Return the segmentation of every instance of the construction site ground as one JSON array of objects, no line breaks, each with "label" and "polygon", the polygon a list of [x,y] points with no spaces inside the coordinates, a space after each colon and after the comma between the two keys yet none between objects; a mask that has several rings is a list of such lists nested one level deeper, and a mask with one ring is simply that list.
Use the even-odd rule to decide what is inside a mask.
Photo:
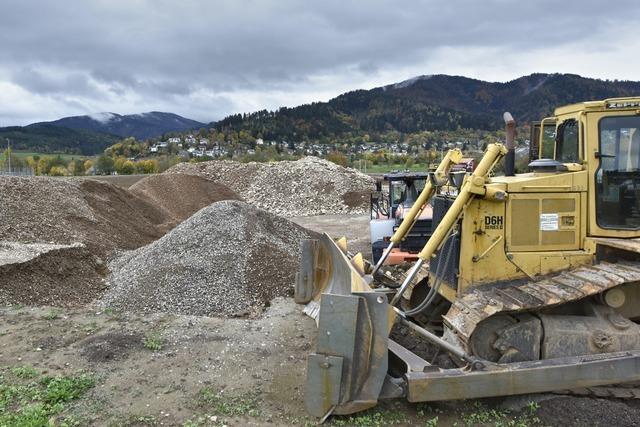
[{"label": "construction site ground", "polygon": [[[231,319],[165,314],[129,314],[89,308],[77,309],[13,306],[0,309],[0,363],[6,383],[13,373],[32,367],[38,375],[69,376],[88,373],[95,378],[95,385],[78,399],[71,402],[54,420],[55,424],[119,426],[232,425],[313,425],[315,420],[307,416],[304,409],[304,385],[306,357],[314,347],[315,325],[290,298],[276,298],[262,317],[255,319]],[[375,409],[349,417],[333,417],[328,425],[384,426],[388,425],[463,426],[467,425],[516,426],[552,425],[565,426],[601,425],[632,426],[640,421],[640,404],[634,400],[616,400],[556,395],[532,395],[511,398],[429,404],[412,404],[400,400],[384,402]],[[293,218],[295,222],[316,231],[350,236],[365,250],[368,244],[367,216],[339,215]]]},{"label": "construction site ground", "polygon": [[[54,307],[34,299],[22,302],[0,303],[0,426],[245,426],[315,425],[318,421],[307,416],[304,405],[306,358],[315,346],[316,326],[286,292],[279,293],[262,311],[223,317],[115,309],[102,296],[113,277],[93,278],[95,302],[88,302],[73,297],[79,292],[87,295],[87,285],[81,276],[73,276],[73,294],[58,291],[50,301],[61,302]],[[26,241],[35,236],[49,242],[84,242],[87,246],[78,256],[79,263],[99,275],[104,268],[120,268],[110,260],[124,250],[140,258],[167,255],[182,247],[178,260],[167,259],[175,265],[166,274],[178,278],[185,260],[190,260],[197,251],[217,249],[220,243],[203,238],[215,228],[196,228],[206,212],[227,212],[223,209],[243,209],[241,202],[227,200],[210,206],[171,230],[186,214],[165,204],[163,211],[155,212],[155,180],[148,181],[144,200],[124,204],[135,197],[126,191],[127,183],[120,183],[122,191],[100,185],[79,185],[47,180],[18,182],[14,180],[3,191],[14,199],[0,201],[0,211],[6,217],[1,239]],[[634,426],[640,424],[640,401],[547,394],[470,401],[412,404],[400,399],[381,403],[376,408],[356,415],[329,418],[328,425],[345,426],[478,426]],[[340,213],[345,207],[326,204],[327,215],[307,216],[282,215],[306,229],[347,237],[350,251],[371,256],[367,213]],[[61,268],[56,257],[44,262],[27,264],[21,269],[0,266],[13,283],[2,283],[11,298],[25,297],[13,288],[30,284],[34,289],[51,287],[53,275],[45,277],[48,271]],[[31,203],[36,188],[54,188],[65,183],[63,201],[70,209],[86,199],[82,222],[57,206],[58,217],[45,222],[51,212],[40,208],[49,203],[45,189],[39,197],[41,204]],[[127,239],[111,224],[127,224],[121,211],[135,208],[147,228],[125,228]],[[254,261],[282,255],[256,246],[255,257],[246,258],[250,279],[270,281],[251,271]],[[258,224],[295,228],[270,215],[254,211],[248,218]],[[180,242],[200,236],[207,248],[179,246]],[[33,224],[18,221],[23,210],[38,211]],[[246,239],[283,243],[262,232]],[[248,248],[235,244],[225,249],[237,257]],[[135,302],[135,295],[123,287],[120,301]],[[241,187],[232,190],[249,202],[253,193]],[[85,261],[88,256],[104,257],[99,268]],[[180,280],[170,285],[189,291],[188,281]],[[125,258],[127,268],[149,268]],[[207,203],[202,193],[196,194],[193,202]],[[196,265],[203,274],[214,274],[202,265]],[[209,201],[215,201],[224,189],[219,188]],[[355,192],[336,181],[341,191]],[[29,275],[38,266],[38,276]],[[115,214],[104,206],[119,209]],[[327,167],[311,162],[310,167]]]}]

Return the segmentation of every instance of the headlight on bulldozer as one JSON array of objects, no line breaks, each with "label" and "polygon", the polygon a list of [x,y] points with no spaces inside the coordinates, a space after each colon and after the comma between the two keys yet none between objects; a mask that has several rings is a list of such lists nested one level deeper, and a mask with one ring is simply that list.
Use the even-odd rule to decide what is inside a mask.
[{"label": "headlight on bulldozer", "polygon": [[484,199],[491,200],[499,201],[503,201],[507,199],[507,193],[504,191],[500,189],[491,187],[486,187],[486,191],[484,195]]}]

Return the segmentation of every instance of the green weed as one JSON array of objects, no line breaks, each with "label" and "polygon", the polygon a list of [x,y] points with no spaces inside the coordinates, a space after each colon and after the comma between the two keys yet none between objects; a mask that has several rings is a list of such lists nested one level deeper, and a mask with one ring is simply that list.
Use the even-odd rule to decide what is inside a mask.
[{"label": "green weed", "polygon": [[426,427],[436,427],[438,424],[438,420],[439,420],[438,416],[435,417],[430,419],[426,421],[425,426]]},{"label": "green weed", "polygon": [[98,325],[96,321],[93,321],[88,324],[84,326],[83,330],[88,334],[90,335],[94,333],[94,332],[98,330]]},{"label": "green weed", "polygon": [[19,378],[24,379],[28,379],[36,377],[38,375],[38,371],[34,368],[30,366],[21,366],[17,367],[14,367],[10,369],[11,373]]},{"label": "green weed", "polygon": [[53,309],[51,310],[43,316],[44,319],[49,320],[53,320],[58,319],[62,311],[58,309]]},{"label": "green weed", "polygon": [[405,414],[396,410],[385,410],[376,409],[367,411],[360,414],[346,417],[337,416],[331,419],[330,425],[341,426],[370,427],[380,427],[394,425],[403,423],[407,421]]},{"label": "green weed", "polygon": [[253,395],[229,396],[223,393],[218,392],[210,388],[203,388],[199,394],[199,400],[200,404],[215,415],[222,416],[245,416],[256,417],[260,415],[260,412],[257,398]]},{"label": "green weed", "polygon": [[[82,374],[71,376],[43,376],[38,378],[39,374],[33,367],[22,366],[5,369],[9,373],[0,377],[0,426],[23,426],[27,427],[46,426],[50,425],[51,419],[62,412],[65,408],[65,404],[81,397],[84,393],[95,385],[95,379],[89,374]],[[70,427],[78,424],[71,419],[67,419],[55,424]]]},{"label": "green weed", "polygon": [[144,347],[150,350],[154,351],[158,351],[162,349],[164,341],[159,332],[153,332],[146,335],[143,342]]},{"label": "green weed", "polygon": [[489,409],[477,401],[474,405],[476,409],[473,413],[466,414],[462,417],[466,426],[483,426],[506,427],[524,427],[539,426],[541,423],[539,419],[533,415],[538,406],[536,402],[530,402],[528,406],[529,411],[514,417],[508,410]]}]

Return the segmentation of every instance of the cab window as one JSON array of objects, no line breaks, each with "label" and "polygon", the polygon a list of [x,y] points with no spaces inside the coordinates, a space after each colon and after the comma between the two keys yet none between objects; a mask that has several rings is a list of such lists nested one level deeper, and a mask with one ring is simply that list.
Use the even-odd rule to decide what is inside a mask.
[{"label": "cab window", "polygon": [[396,181],[391,181],[390,190],[390,194],[391,204],[395,206],[402,202],[404,200],[405,196],[406,185],[401,179]]},{"label": "cab window", "polygon": [[600,163],[596,173],[596,217],[598,225],[603,228],[632,229],[640,229],[640,117],[633,116],[607,117],[600,120],[599,127],[599,150],[597,155]]},{"label": "cab window", "polygon": [[556,153],[555,160],[556,160],[562,163],[579,163],[578,151],[579,135],[578,130],[579,132],[578,122],[572,118],[561,123],[558,127],[556,138]]},{"label": "cab window", "polygon": [[541,158],[549,159],[553,158],[553,152],[555,139],[556,129],[554,124],[545,124],[543,131],[542,140]]}]

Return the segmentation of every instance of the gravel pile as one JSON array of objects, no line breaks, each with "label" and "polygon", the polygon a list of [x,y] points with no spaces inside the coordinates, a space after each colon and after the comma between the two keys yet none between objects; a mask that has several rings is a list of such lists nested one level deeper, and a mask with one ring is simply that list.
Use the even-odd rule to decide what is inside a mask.
[{"label": "gravel pile", "polygon": [[83,244],[62,245],[42,244],[25,244],[17,242],[0,242],[0,305],[22,304],[73,307],[83,306],[93,300],[106,289],[103,277],[107,268],[91,254]]},{"label": "gravel pile", "polygon": [[134,249],[155,240],[163,234],[171,223],[171,219],[163,209],[142,198],[136,196],[126,190],[109,184],[88,179],[70,179],[39,177],[0,177],[0,241],[17,241],[25,243],[45,243],[68,244],[79,242],[84,243],[91,252],[100,256],[106,256],[114,249]]},{"label": "gravel pile", "polygon": [[131,192],[166,210],[168,215],[173,218],[176,224],[183,221],[199,210],[215,202],[225,200],[241,200],[240,196],[223,184],[215,182],[200,176],[184,174],[163,174],[146,177],[136,183],[129,188]]},{"label": "gravel pile", "polygon": [[99,306],[128,311],[156,311],[192,315],[221,316],[249,316],[258,314],[275,296],[292,296],[295,273],[298,269],[300,241],[315,234],[291,222],[240,201],[221,201],[202,209],[160,239],[146,246],[125,254],[111,262],[110,288],[100,302]]},{"label": "gravel pile", "polygon": [[285,161],[270,163],[241,163],[233,161],[213,161],[198,163],[181,163],[168,170],[166,174],[179,173],[198,175],[221,183],[232,189],[248,202],[268,211],[283,216],[304,216],[349,213],[359,214],[368,212],[369,195],[375,184],[374,179],[353,169],[339,166],[331,162],[314,157],[308,157],[295,161]]}]

